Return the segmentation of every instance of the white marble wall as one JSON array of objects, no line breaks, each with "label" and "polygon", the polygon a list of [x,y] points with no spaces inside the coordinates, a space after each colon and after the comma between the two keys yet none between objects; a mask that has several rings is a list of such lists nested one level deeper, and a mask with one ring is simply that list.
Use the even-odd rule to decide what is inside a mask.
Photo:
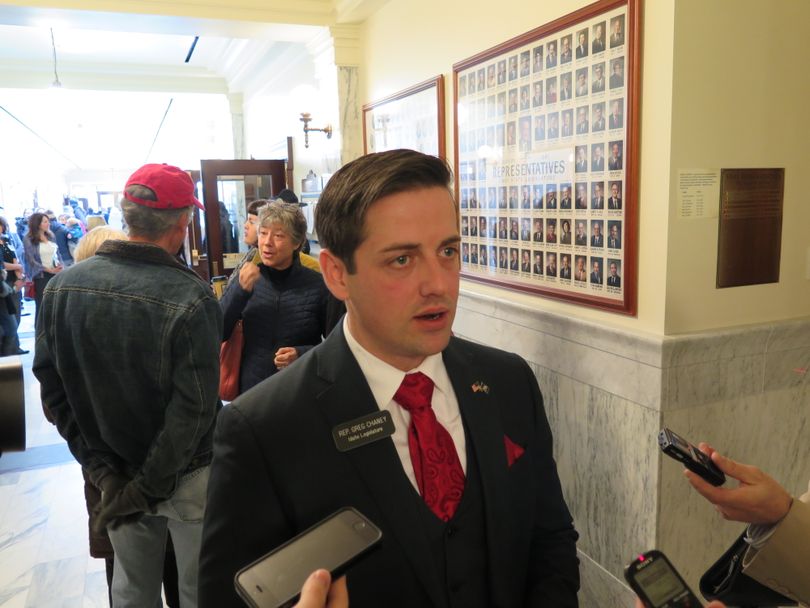
[{"label": "white marble wall", "polygon": [[638,552],[653,548],[664,549],[697,590],[697,578],[739,531],[739,527],[725,522],[687,486],[678,463],[660,454],[656,440],[659,429],[667,425],[694,441],[708,440],[740,460],[755,462],[798,492],[810,477],[810,442],[801,445],[808,405],[810,366],[810,320],[698,335],[665,338],[619,330],[463,291],[454,329],[457,335],[520,354],[532,365],[542,389],[555,440],[555,453],[564,491],[580,535],[579,547],[582,563],[582,607],[625,608],[632,605],[632,595],[623,580],[623,568]]},{"label": "white marble wall", "polygon": [[341,66],[337,67],[338,83],[338,96],[340,116],[341,152],[341,164],[345,164],[357,158],[363,154],[362,125],[358,93],[359,85],[359,68],[352,66]]}]

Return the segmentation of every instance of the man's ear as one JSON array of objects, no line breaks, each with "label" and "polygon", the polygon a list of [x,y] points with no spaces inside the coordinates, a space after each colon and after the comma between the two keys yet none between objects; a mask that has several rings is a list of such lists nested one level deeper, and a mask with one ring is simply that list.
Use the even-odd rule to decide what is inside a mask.
[{"label": "man's ear", "polygon": [[322,274],[327,287],[337,299],[344,301],[348,299],[349,295],[346,278],[349,274],[343,261],[332,253],[327,249],[321,249],[319,259]]}]

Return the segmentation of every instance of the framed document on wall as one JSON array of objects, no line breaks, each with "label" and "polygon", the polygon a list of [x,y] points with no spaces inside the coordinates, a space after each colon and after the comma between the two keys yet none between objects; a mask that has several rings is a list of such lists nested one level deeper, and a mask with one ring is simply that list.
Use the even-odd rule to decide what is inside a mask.
[{"label": "framed document on wall", "polygon": [[454,97],[456,194],[461,208],[462,274],[463,278],[630,315],[636,314],[638,201],[637,197],[640,0],[601,0],[454,65]]},{"label": "framed document on wall", "polygon": [[406,148],[445,158],[444,75],[439,75],[382,99],[363,106],[364,153],[379,152],[395,149]]}]

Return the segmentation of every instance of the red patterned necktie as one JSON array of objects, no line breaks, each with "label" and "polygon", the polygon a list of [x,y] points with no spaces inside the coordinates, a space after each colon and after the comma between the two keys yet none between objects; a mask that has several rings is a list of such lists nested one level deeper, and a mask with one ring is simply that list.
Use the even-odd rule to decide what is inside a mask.
[{"label": "red patterned necktie", "polygon": [[393,399],[411,414],[411,422],[408,433],[410,454],[419,491],[429,508],[443,521],[449,521],[453,516],[460,502],[464,490],[465,478],[453,441],[448,431],[439,423],[431,406],[434,382],[419,371],[405,376]]}]

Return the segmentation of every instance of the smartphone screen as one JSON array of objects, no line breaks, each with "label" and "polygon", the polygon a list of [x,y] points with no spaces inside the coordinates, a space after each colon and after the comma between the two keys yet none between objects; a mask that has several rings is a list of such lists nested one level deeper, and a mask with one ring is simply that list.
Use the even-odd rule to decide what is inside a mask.
[{"label": "smartphone screen", "polygon": [[346,566],[378,543],[382,536],[381,531],[370,521],[354,509],[348,507],[330,516],[242,570],[236,576],[236,586],[243,598],[257,608],[274,608],[288,605],[297,598],[304,582],[313,571],[320,568],[326,569],[333,573],[341,573]]},{"label": "smartphone screen", "polygon": [[651,551],[644,554],[626,568],[625,575],[631,586],[646,604],[652,608],[698,608],[702,605],[664,555],[658,551]]}]

